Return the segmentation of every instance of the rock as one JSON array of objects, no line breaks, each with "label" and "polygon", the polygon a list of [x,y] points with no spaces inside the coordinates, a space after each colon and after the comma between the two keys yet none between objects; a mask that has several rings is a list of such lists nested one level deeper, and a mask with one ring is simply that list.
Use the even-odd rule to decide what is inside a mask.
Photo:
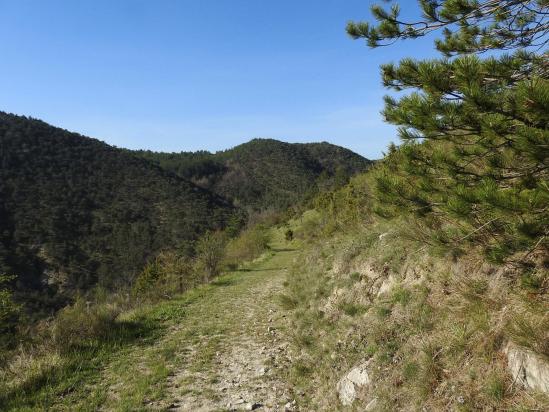
[{"label": "rock", "polygon": [[357,390],[362,387],[369,385],[371,381],[367,371],[367,368],[370,362],[367,361],[351,369],[337,384],[337,389],[340,401],[344,406],[348,406],[353,403],[357,396]]},{"label": "rock", "polygon": [[504,352],[507,356],[508,368],[514,380],[529,389],[535,390],[549,394],[549,362],[539,355],[532,351],[518,346],[510,342],[505,348]]},{"label": "rock", "polygon": [[374,398],[368,403],[364,409],[365,412],[371,411],[375,410],[374,409],[377,405],[377,398]]},{"label": "rock", "polygon": [[377,294],[378,297],[389,292],[395,285],[397,283],[395,279],[392,275],[388,275],[390,276],[385,280],[383,282],[379,288]]},{"label": "rock", "polygon": [[385,233],[380,234],[378,238],[380,239],[378,240],[381,240],[388,235],[389,235],[389,232],[385,232]]},{"label": "rock", "polygon": [[284,407],[284,411],[287,412],[291,412],[295,411],[295,408],[296,402],[294,399],[294,401],[286,403]]}]

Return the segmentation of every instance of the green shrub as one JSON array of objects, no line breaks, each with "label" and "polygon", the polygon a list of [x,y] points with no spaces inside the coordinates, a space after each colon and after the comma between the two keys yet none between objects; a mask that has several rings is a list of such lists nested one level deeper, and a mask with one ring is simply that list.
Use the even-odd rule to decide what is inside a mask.
[{"label": "green shrub", "polygon": [[160,280],[163,275],[163,270],[160,265],[158,259],[154,259],[154,260],[148,263],[143,270],[136,280],[133,289],[134,294],[141,296],[148,294],[155,291],[155,287]]},{"label": "green shrub", "polygon": [[252,228],[247,229],[240,234],[237,238],[231,240],[227,245],[225,255],[225,264],[235,268],[245,261],[250,261],[258,257],[268,249],[270,240],[269,232],[261,224]]},{"label": "green shrub", "polygon": [[193,272],[193,268],[190,259],[184,256],[181,256],[172,251],[163,251],[153,260],[148,263],[136,280],[132,289],[133,295],[137,297],[153,300],[172,297],[175,294],[183,292],[196,284],[196,280]]},{"label": "green shrub", "polygon": [[74,304],[66,307],[59,312],[53,322],[51,330],[53,341],[58,348],[63,351],[74,349],[93,344],[93,342],[110,339],[116,335],[115,331],[119,328],[116,320],[121,311],[120,306],[114,303],[93,304],[79,296]]},{"label": "green shrub", "polygon": [[285,231],[285,240],[288,241],[292,241],[294,236],[293,230],[289,229]]},{"label": "green shrub", "polygon": [[227,242],[226,235],[221,232],[208,232],[199,239],[196,245],[195,267],[195,271],[201,274],[203,282],[207,282],[220,273],[222,260],[225,258],[225,249]]}]

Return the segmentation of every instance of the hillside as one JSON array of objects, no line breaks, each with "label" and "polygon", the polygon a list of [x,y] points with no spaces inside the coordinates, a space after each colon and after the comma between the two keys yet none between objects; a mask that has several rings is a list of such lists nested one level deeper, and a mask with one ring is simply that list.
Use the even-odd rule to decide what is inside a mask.
[{"label": "hillside", "polygon": [[155,162],[161,167],[173,172],[232,201],[237,206],[251,210],[263,210],[268,209],[283,210],[313,194],[319,189],[328,189],[346,183],[351,176],[368,168],[372,162],[347,149],[327,143],[292,144],[270,139],[256,139],[228,150],[214,153],[206,152],[157,153],[148,151],[137,151],[136,155]]},{"label": "hillside", "polygon": [[37,304],[56,307],[62,304],[64,298],[96,284],[111,290],[127,284],[149,259],[164,247],[180,248],[207,229],[221,228],[235,211],[226,201],[186,180],[126,152],[96,140],[53,127],[41,121],[0,112],[0,273],[16,275],[17,288],[29,305]]},{"label": "hillside", "polygon": [[[431,249],[418,252],[417,243],[406,237],[401,222],[375,220],[362,227],[357,222],[333,233],[325,210],[318,207],[278,228],[269,229],[272,249],[258,259],[243,264],[216,279],[171,299],[118,312],[112,302],[88,309],[84,325],[74,325],[75,315],[86,310],[77,306],[69,308],[50,328],[70,328],[53,342],[46,340],[35,351],[45,355],[12,360],[0,374],[0,405],[6,410],[111,410],[230,411],[251,410],[280,411],[339,411],[546,410],[549,405],[549,364],[547,360],[547,301],[530,287],[527,291],[513,280],[513,270],[481,265],[471,257],[456,260],[433,256]],[[95,332],[90,336],[70,337],[71,327]],[[44,348],[60,347],[58,356],[52,358]],[[114,310],[116,318],[101,321],[101,314]],[[294,230],[294,240],[284,240],[286,229]],[[364,183],[365,175],[353,183]]]},{"label": "hillside", "polygon": [[[287,270],[298,250],[285,250],[289,246],[279,230],[274,232],[273,251],[233,272],[227,273],[209,284],[200,286],[171,300],[152,305],[141,305],[134,310],[122,314],[109,328],[108,338],[91,341],[86,352],[66,336],[60,361],[55,368],[51,359],[41,359],[41,368],[32,360],[22,362],[20,368],[0,369],[0,409],[4,411],[35,410],[105,411],[136,410],[205,411],[252,410],[281,411],[296,395],[285,381],[290,363],[285,329],[288,321],[276,298],[282,290]],[[92,308],[92,318],[97,312]]]}]

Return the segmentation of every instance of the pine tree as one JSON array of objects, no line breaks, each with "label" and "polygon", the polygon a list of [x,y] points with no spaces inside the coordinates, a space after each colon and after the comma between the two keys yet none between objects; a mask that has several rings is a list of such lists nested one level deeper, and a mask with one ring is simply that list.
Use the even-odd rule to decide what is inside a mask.
[{"label": "pine tree", "polygon": [[547,251],[549,228],[549,63],[547,49],[549,38],[549,0],[419,0],[423,17],[420,21],[406,22],[399,19],[400,8],[394,3],[389,11],[377,5],[371,8],[378,25],[361,22],[348,24],[347,31],[354,39],[365,39],[370,47],[381,47],[400,40],[417,38],[438,30],[443,33],[434,46],[442,55],[440,59],[426,60],[403,59],[399,64],[382,65],[383,84],[390,90],[411,92],[400,98],[386,97],[383,115],[387,121],[398,126],[402,145],[397,149],[392,149],[383,165],[376,171],[377,192],[380,202],[379,212],[387,216],[407,210],[420,217],[432,230],[432,241],[454,247],[468,242],[481,245],[489,257],[500,262],[513,256],[519,260],[533,251]]}]

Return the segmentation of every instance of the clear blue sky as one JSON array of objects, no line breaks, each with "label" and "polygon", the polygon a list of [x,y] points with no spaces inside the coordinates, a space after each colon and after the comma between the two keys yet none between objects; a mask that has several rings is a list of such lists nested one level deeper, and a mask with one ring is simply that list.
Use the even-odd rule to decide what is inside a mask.
[{"label": "clear blue sky", "polygon": [[[231,147],[255,137],[269,137],[292,142],[327,141],[348,147],[370,158],[378,158],[391,140],[395,140],[395,128],[383,123],[380,113],[384,93],[379,76],[379,64],[409,56],[432,56],[432,42],[425,40],[401,43],[389,48],[370,50],[363,42],[351,40],[344,31],[347,20],[370,19],[369,0],[0,0],[0,110],[35,117],[64,128],[97,138],[120,147],[149,149],[158,151],[217,150]],[[402,0],[404,15],[415,9],[415,1]]]}]

